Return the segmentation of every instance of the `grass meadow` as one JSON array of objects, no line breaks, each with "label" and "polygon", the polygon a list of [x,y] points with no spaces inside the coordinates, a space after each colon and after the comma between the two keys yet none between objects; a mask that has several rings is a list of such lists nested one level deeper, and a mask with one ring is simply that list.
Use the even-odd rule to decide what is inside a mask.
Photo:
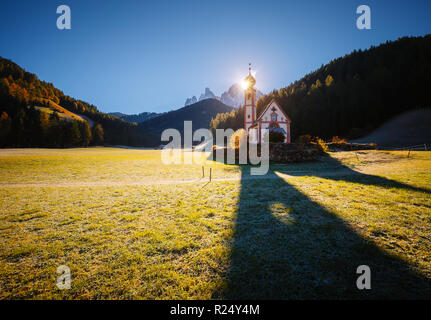
[{"label": "grass meadow", "polygon": [[[236,299],[401,298],[431,298],[431,152],[400,152],[378,151],[330,153],[315,162],[287,165],[272,165],[267,176],[257,178],[249,175],[249,167],[221,164],[203,159],[197,164],[165,165],[160,160],[161,151],[111,148],[88,148],[59,150],[37,149],[20,149],[0,150],[0,299]],[[370,266],[372,277],[372,290],[358,290],[356,286],[356,267],[364,264]],[[71,289],[59,290],[56,285],[56,270],[59,265],[67,265],[71,271]],[[212,168],[213,181],[208,181],[208,168]],[[202,179],[202,164],[207,172]]]}]

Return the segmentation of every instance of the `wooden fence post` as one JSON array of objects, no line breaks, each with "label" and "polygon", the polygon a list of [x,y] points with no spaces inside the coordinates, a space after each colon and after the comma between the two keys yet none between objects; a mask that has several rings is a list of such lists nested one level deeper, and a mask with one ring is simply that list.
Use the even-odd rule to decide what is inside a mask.
[{"label": "wooden fence post", "polygon": [[408,157],[409,159],[411,149],[409,149],[408,153]]},{"label": "wooden fence post", "polygon": [[202,166],[202,178],[204,178],[204,166]]}]

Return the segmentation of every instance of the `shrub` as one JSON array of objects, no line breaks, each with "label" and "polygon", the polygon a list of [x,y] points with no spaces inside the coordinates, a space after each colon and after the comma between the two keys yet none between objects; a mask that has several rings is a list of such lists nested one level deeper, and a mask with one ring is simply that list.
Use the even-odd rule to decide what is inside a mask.
[{"label": "shrub", "polygon": [[319,150],[326,153],[328,151],[328,147],[325,141],[321,139],[318,137],[316,137],[316,144]]},{"label": "shrub", "polygon": [[243,129],[238,129],[238,130],[234,132],[230,138],[229,145],[231,148],[235,149],[239,149],[242,144],[247,142],[247,134],[245,130]]},{"label": "shrub", "polygon": [[299,135],[298,142],[301,144],[310,144],[313,140],[312,136],[310,135],[301,135],[300,137]]},{"label": "shrub", "polygon": [[283,133],[279,132],[271,132],[270,130],[269,135],[269,142],[274,143],[280,142],[284,142],[285,141],[285,137]]},{"label": "shrub", "polygon": [[347,140],[337,137],[339,136],[334,136],[332,139],[332,143],[344,144],[347,143]]},{"label": "shrub", "polygon": [[327,152],[328,150],[328,146],[326,142],[318,137],[313,137],[310,135],[303,135],[298,138],[298,146],[302,149],[303,146],[307,145],[311,145],[319,150],[323,152]]}]

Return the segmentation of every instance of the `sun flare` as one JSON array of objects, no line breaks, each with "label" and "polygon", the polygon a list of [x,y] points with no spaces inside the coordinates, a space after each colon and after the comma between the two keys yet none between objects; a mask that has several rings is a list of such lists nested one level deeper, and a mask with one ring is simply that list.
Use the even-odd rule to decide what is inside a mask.
[{"label": "sun flare", "polygon": [[249,82],[245,80],[242,80],[241,82],[241,86],[244,90],[248,88],[249,86]]}]

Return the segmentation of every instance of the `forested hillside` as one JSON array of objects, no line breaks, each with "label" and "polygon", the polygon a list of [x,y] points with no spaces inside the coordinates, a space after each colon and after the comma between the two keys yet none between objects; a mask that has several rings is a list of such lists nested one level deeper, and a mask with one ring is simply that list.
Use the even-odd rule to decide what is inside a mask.
[{"label": "forested hillside", "polygon": [[163,113],[148,112],[144,112],[137,114],[125,114],[118,112],[112,112],[114,113],[109,113],[109,114],[129,122],[134,122],[138,123],[138,124],[143,122],[154,118],[162,114]]},{"label": "forested hillside", "polygon": [[[431,34],[423,37],[402,38],[396,41],[388,42],[364,51],[358,50],[335,60],[284,88],[272,92],[260,98],[257,103],[257,112],[260,113],[265,105],[274,97],[292,120],[291,128],[293,138],[306,134],[327,138],[334,136],[342,136],[350,138],[355,138],[364,135],[399,113],[413,109],[431,107],[430,85],[431,81]],[[211,128],[239,128],[243,126],[243,109],[228,114],[218,115],[211,121]]]},{"label": "forested hillside", "polygon": [[144,133],[145,131],[145,146],[155,146],[160,144],[161,134],[165,129],[171,128],[176,129],[181,132],[183,132],[184,126],[184,121],[192,121],[193,131],[202,128],[209,128],[210,122],[212,118],[216,117],[216,114],[230,112],[233,108],[222,103],[215,99],[206,99],[176,110],[165,113],[154,118],[141,123],[139,126]]},{"label": "forested hillside", "polygon": [[[101,112],[93,105],[72,98],[55,88],[53,84],[39,80],[36,75],[25,71],[21,67],[9,60],[0,58],[0,147],[65,147],[76,146],[99,145],[104,143],[113,144],[138,145],[142,139],[142,135],[135,124],[127,122],[118,118]],[[85,118],[91,119],[94,124],[92,128]]]}]

